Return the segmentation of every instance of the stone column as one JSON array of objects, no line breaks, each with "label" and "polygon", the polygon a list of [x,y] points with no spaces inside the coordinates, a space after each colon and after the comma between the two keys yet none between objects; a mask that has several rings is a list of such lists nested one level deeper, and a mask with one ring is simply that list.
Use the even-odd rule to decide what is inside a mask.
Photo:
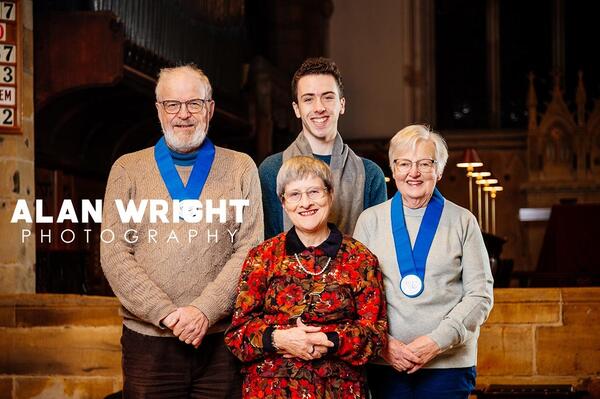
[{"label": "stone column", "polygon": [[[16,100],[21,102],[21,134],[0,134],[0,294],[31,292],[35,292],[35,230],[33,224],[19,223],[11,225],[10,221],[18,199],[26,199],[32,212],[35,195],[34,166],[34,114],[33,91],[33,21],[32,0],[22,0],[20,20],[17,27],[22,32],[22,64],[21,97]],[[31,231],[31,237],[22,241],[21,237],[22,229],[27,229]]]}]

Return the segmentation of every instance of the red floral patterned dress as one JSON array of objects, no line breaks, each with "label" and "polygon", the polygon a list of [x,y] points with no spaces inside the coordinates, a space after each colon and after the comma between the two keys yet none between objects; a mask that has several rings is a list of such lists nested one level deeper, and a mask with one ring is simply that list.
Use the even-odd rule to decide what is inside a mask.
[{"label": "red floral patterned dress", "polygon": [[[233,353],[245,363],[243,369],[244,374],[243,397],[251,398],[367,398],[364,382],[364,365],[385,346],[387,338],[386,306],[382,278],[377,259],[364,245],[348,236],[343,236],[335,226],[330,225],[331,233],[328,239],[318,247],[304,247],[293,229],[264,242],[250,251],[243,266],[232,323],[225,336],[225,342]],[[271,342],[272,329],[285,329],[295,327],[298,316],[306,325],[319,326],[335,345],[323,358],[307,361],[297,358],[287,359],[277,353]],[[321,272],[331,256],[330,263],[322,274],[315,276],[308,274],[297,265],[296,253],[305,269],[314,273]]]}]

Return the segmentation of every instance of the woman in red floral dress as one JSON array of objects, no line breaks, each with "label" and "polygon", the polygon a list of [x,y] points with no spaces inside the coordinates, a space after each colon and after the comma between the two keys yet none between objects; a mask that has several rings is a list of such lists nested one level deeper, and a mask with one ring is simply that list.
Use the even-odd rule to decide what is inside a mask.
[{"label": "woman in red floral dress", "polygon": [[327,223],[333,200],[332,173],[324,162],[308,157],[294,157],[284,163],[277,176],[277,189],[285,212],[295,227],[264,242],[250,251],[243,266],[232,323],[225,337],[225,342],[233,353],[244,362],[243,397],[249,398],[367,398],[363,366],[385,346],[387,337],[386,307],[382,279],[377,259],[365,246],[348,236],[343,235],[334,225]]}]

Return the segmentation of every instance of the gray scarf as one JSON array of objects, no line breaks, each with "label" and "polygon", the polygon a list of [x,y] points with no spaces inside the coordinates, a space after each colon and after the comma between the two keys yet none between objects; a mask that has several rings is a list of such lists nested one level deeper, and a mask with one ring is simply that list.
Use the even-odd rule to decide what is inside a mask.
[{"label": "gray scarf", "polygon": [[[330,165],[333,176],[333,184],[334,198],[331,212],[328,221],[333,223],[345,234],[352,235],[357,220],[364,207],[364,197],[365,171],[363,162],[343,141],[339,133],[336,134]],[[283,162],[297,155],[313,156],[312,148],[302,131],[296,139],[283,153]],[[283,212],[284,231],[288,231],[293,225],[287,214]]]}]

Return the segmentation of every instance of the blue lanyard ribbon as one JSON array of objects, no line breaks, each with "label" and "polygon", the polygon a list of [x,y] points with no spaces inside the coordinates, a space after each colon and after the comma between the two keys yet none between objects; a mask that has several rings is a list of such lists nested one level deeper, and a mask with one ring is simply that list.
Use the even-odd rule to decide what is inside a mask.
[{"label": "blue lanyard ribbon", "polygon": [[[401,279],[408,275],[417,275],[423,283],[427,258],[440,220],[444,205],[444,198],[436,187],[430,200],[419,228],[414,248],[411,247],[410,239],[405,221],[402,199],[400,192],[397,192],[392,199],[391,208],[391,214],[392,232],[394,240],[397,261],[400,272]],[[416,294],[411,296],[418,296],[421,292]]]},{"label": "blue lanyard ribbon", "polygon": [[163,135],[155,146],[154,154],[160,174],[171,197],[174,200],[199,199],[201,193],[211,168],[215,155],[215,148],[212,142],[206,137],[198,151],[187,185],[185,187],[179,174],[176,169]]}]

